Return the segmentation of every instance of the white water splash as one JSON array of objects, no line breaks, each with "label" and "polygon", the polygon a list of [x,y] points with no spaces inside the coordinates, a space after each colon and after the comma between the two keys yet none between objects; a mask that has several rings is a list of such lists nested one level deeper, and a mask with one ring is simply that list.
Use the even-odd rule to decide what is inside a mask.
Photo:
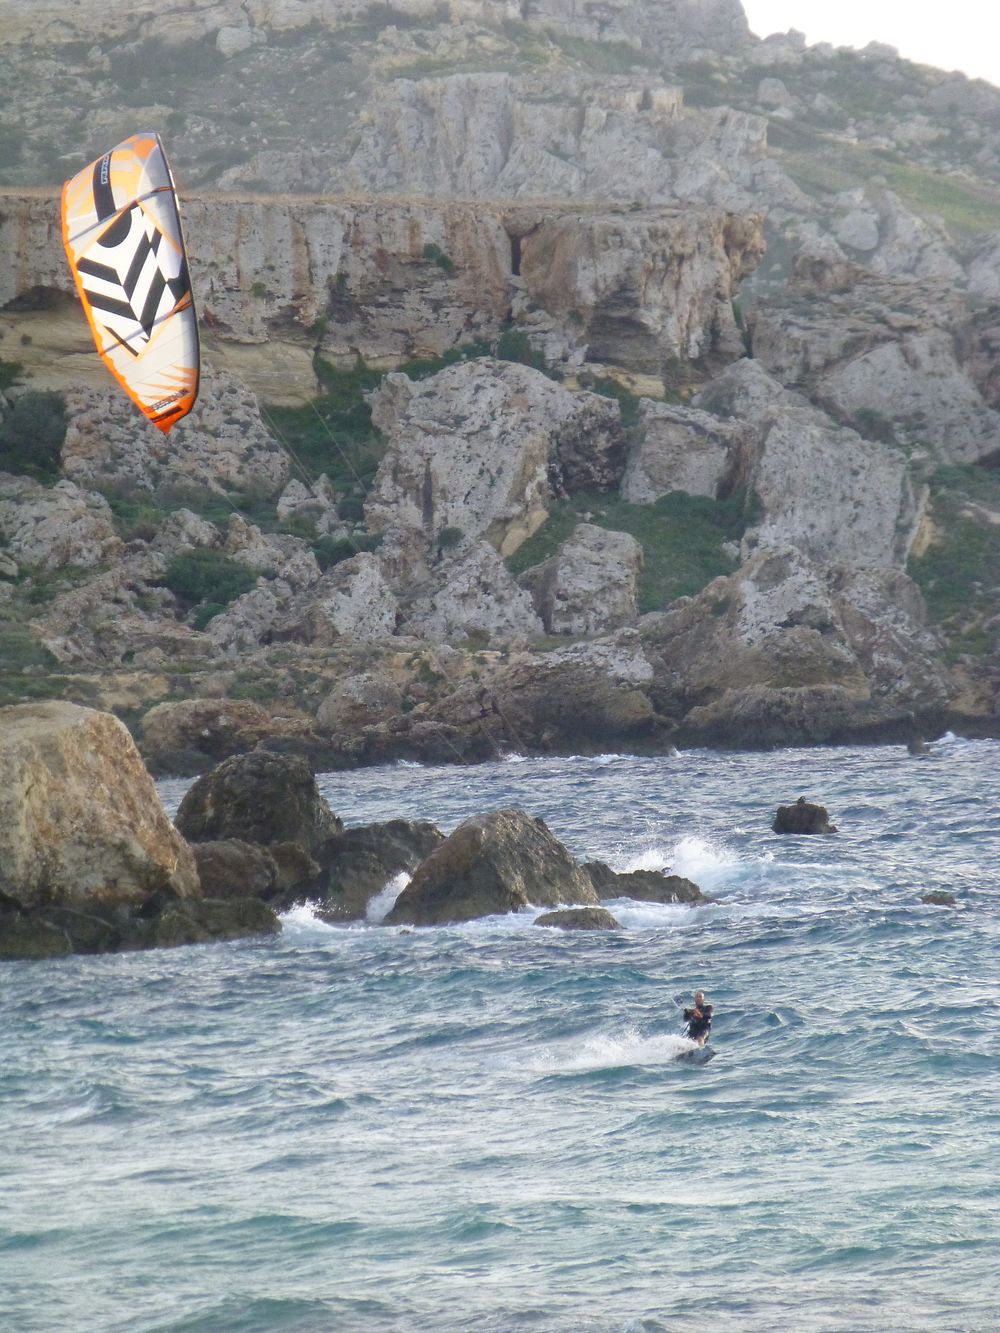
[{"label": "white water splash", "polygon": [[646,1035],[633,1026],[617,1033],[594,1033],[585,1038],[560,1044],[549,1048],[537,1065],[538,1072],[555,1073],[621,1068],[643,1065],[660,1065],[670,1063],[698,1048],[697,1043],[685,1037],[674,1034]]},{"label": "white water splash", "polygon": [[401,871],[390,880],[379,893],[375,895],[369,900],[366,910],[366,921],[373,925],[381,924],[394,905],[400,893],[410,882],[410,875],[405,871]]}]

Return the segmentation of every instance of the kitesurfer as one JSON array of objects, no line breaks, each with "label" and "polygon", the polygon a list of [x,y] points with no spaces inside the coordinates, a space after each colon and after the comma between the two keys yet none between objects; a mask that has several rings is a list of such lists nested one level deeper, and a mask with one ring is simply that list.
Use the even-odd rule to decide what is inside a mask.
[{"label": "kitesurfer", "polygon": [[713,1014],[713,1006],[705,1003],[704,994],[701,990],[694,994],[694,1007],[683,1009],[683,1016],[688,1023],[686,1035],[689,1039],[696,1041],[699,1046],[704,1046],[710,1034]]}]

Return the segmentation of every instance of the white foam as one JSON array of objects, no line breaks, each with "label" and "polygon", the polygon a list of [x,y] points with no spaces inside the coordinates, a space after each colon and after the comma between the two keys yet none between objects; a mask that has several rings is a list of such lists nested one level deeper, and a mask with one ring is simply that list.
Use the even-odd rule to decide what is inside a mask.
[{"label": "white foam", "polygon": [[645,1035],[633,1026],[616,1033],[595,1033],[581,1040],[561,1043],[548,1049],[535,1067],[543,1073],[577,1072],[642,1065],[660,1065],[669,1063],[697,1048],[697,1043],[685,1037],[673,1034]]},{"label": "white foam", "polygon": [[373,896],[369,901],[366,908],[366,921],[373,925],[381,924],[394,905],[400,893],[410,883],[410,875],[405,871],[401,871],[388,882],[379,893]]},{"label": "white foam", "polygon": [[510,764],[516,764],[528,762],[528,756],[515,752],[501,753],[500,758],[502,762]]},{"label": "white foam", "polygon": [[279,915],[285,937],[294,940],[328,938],[336,928],[316,915],[318,904],[311,902],[297,904]]},{"label": "white foam", "polygon": [[676,843],[669,858],[671,873],[683,876],[701,884],[723,877],[730,868],[739,864],[739,858],[731,849],[698,836],[685,836]]}]

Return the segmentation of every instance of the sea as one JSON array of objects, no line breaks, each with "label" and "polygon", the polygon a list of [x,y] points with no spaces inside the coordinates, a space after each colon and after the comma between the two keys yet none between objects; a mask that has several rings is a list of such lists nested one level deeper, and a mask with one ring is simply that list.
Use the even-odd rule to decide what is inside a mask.
[{"label": "sea", "polygon": [[[522,1333],[988,1331],[1000,1328],[1000,743],[944,737],[919,759],[898,746],[723,754],[502,759],[473,768],[399,765],[321,776],[321,790],[347,825],[401,817],[433,820],[446,832],[472,814],[515,805],[541,817],[574,854],[625,868],[665,868],[692,878],[716,901],[696,908],[616,901],[619,933],[573,933],[535,927],[533,910],[453,928],[401,929],[380,924],[404,879],[374,897],[366,923],[332,928],[306,904],[285,914],[280,938],[145,953],[0,965],[0,1327],[7,1333],[330,1333]],[[780,837],[770,832],[775,807],[803,796],[826,805],[840,832],[828,837]],[[711,1064],[684,1062],[681,1011],[699,987],[715,1007]],[[165,781],[160,792],[172,812],[187,784]],[[927,892],[954,894],[954,908],[923,904]]]}]

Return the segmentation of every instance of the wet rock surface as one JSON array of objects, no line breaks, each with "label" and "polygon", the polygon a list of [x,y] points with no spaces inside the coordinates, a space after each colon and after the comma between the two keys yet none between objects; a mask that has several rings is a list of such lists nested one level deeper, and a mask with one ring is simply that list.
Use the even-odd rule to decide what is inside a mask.
[{"label": "wet rock surface", "polygon": [[775,833],[784,834],[831,834],[838,832],[837,827],[830,823],[827,809],[821,805],[807,801],[804,797],[800,797],[796,803],[788,806],[778,807],[772,828]]},{"label": "wet rock surface", "polygon": [[620,924],[610,912],[605,909],[596,907],[584,907],[582,908],[568,909],[542,914],[534,922],[535,926],[554,928],[571,931],[597,931],[622,929]]}]

